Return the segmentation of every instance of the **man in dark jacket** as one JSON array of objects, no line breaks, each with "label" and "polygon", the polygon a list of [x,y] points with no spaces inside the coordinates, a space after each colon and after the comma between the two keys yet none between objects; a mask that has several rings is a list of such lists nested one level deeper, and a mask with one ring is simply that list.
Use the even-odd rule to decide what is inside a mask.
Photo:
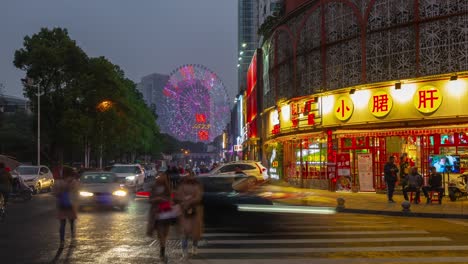
[{"label": "man in dark jacket", "polygon": [[7,171],[4,163],[0,163],[0,193],[3,195],[5,204],[8,202],[8,198],[10,193],[12,190],[13,178],[9,171]]},{"label": "man in dark jacket", "polygon": [[403,193],[405,200],[409,201],[408,200],[408,192],[414,192],[416,193],[416,197],[414,199],[414,203],[419,204],[420,190],[423,184],[423,180],[422,176],[418,173],[418,168],[415,166],[411,168],[410,173],[411,174],[407,175],[405,180],[407,184],[403,189]]},{"label": "man in dark jacket", "polygon": [[397,180],[397,174],[399,170],[395,164],[395,157],[390,155],[389,160],[385,165],[384,168],[384,179],[386,183],[387,189],[388,202],[392,203],[396,202],[393,199],[393,195],[395,187],[395,184]]},{"label": "man in dark jacket", "polygon": [[439,204],[441,204],[444,191],[444,188],[442,184],[442,175],[435,170],[437,169],[433,166],[430,167],[431,174],[430,174],[428,182],[429,186],[425,186],[421,189],[423,189],[424,196],[425,196],[427,200],[427,204],[428,204],[432,201],[431,200],[429,196],[429,191],[437,191],[438,193]]}]

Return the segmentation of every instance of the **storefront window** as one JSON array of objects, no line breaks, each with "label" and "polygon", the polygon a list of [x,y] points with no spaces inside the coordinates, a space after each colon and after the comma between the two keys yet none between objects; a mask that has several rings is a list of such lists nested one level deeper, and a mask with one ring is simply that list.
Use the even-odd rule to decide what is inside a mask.
[{"label": "storefront window", "polygon": [[[303,148],[296,148],[295,155],[296,153],[296,174],[301,175],[305,179],[326,179],[326,159],[327,153],[326,142],[318,141],[314,141],[304,141]],[[315,143],[308,143],[313,142]]]},{"label": "storefront window", "polygon": [[440,138],[441,138],[441,145],[453,145],[455,143],[454,139],[454,135],[452,134],[442,134]]},{"label": "storefront window", "polygon": [[462,145],[468,145],[468,134],[464,132],[462,132],[458,134],[459,144]]}]

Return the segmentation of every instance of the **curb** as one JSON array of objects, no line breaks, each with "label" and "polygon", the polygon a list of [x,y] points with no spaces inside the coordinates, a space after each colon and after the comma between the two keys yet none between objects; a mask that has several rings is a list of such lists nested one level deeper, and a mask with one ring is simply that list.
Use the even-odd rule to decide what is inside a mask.
[{"label": "curb", "polygon": [[344,213],[348,213],[369,214],[380,215],[397,216],[410,217],[433,218],[451,218],[464,219],[468,219],[468,215],[451,214],[437,213],[423,213],[413,212],[391,211],[372,210],[366,209],[355,209],[345,208],[338,211],[337,209],[337,212]]}]

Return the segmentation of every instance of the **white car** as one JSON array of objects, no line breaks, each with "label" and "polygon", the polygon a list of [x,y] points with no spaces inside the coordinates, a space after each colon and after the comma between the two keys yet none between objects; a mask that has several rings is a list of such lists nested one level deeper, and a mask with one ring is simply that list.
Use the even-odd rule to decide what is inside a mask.
[{"label": "white car", "polygon": [[260,182],[268,179],[268,175],[267,170],[260,162],[251,160],[245,160],[241,161],[238,161],[222,164],[209,172],[208,174],[213,175],[235,175],[237,170],[239,169],[253,180],[255,177],[255,182]]},{"label": "white car", "polygon": [[53,175],[51,171],[48,167],[44,166],[39,166],[19,165],[14,171],[19,174],[27,185],[36,193],[39,193],[45,190],[51,191],[54,184],[54,180]]},{"label": "white car", "polygon": [[123,184],[129,189],[137,191],[143,188],[145,180],[145,172],[143,168],[140,164],[116,164],[111,167],[110,171],[115,173],[117,177],[119,182]]}]

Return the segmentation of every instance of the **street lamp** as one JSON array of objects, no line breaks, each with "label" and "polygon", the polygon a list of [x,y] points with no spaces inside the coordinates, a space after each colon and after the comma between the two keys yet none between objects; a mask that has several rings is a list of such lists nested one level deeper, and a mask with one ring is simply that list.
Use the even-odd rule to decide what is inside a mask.
[{"label": "street lamp", "polygon": [[[96,106],[96,107],[98,111],[102,113],[107,111],[111,108],[113,107],[113,102],[109,100],[105,100],[101,102]],[[99,168],[102,168],[103,148],[103,138],[102,140],[103,134],[103,123],[101,119],[100,124],[100,151],[99,164]]]}]

